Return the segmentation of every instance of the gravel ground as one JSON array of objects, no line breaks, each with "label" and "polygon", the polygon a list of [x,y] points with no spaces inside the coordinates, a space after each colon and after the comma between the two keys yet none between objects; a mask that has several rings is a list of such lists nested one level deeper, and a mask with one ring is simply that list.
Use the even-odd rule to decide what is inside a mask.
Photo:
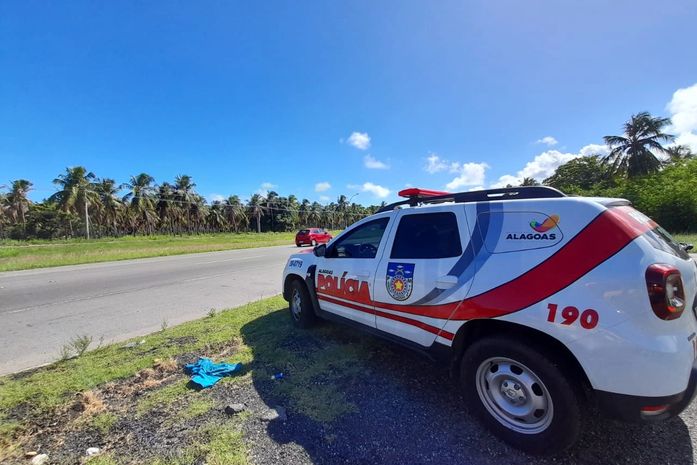
[{"label": "gravel ground", "polygon": [[[350,400],[358,406],[356,413],[346,415],[332,425],[322,425],[290,411],[288,421],[276,424],[251,421],[246,424],[246,433],[252,445],[252,459],[257,464],[367,464],[381,463],[404,464],[454,463],[463,464],[567,464],[693,464],[693,439],[690,434],[690,427],[697,438],[697,410],[694,404],[678,418],[656,425],[630,425],[601,419],[595,416],[587,420],[585,431],[579,443],[566,453],[549,457],[532,457],[511,448],[494,437],[465,411],[460,393],[447,374],[438,370],[419,356],[399,348],[385,347],[369,364],[369,373],[347,386]],[[247,401],[252,408],[283,401],[273,398],[264,399],[265,381],[260,381]]]}]

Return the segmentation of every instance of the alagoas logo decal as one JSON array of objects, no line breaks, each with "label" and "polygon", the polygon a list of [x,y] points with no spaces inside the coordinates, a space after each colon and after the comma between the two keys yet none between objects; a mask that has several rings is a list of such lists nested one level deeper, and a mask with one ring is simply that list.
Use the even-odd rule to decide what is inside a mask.
[{"label": "alagoas logo decal", "polygon": [[558,215],[552,215],[546,218],[542,223],[534,220],[529,223],[530,227],[537,233],[508,233],[506,237],[507,240],[548,240],[553,241],[557,239],[557,234],[553,232],[548,232],[559,225],[560,218]]},{"label": "alagoas logo decal", "polygon": [[557,226],[560,219],[558,215],[553,215],[544,220],[542,224],[541,224],[536,221],[531,221],[530,226],[536,231],[540,233],[544,233]]},{"label": "alagoas logo decal", "polygon": [[411,295],[413,288],[413,277],[415,266],[415,264],[403,263],[397,263],[389,262],[387,268],[386,283],[386,287],[389,295],[396,300],[401,301],[407,300]]}]

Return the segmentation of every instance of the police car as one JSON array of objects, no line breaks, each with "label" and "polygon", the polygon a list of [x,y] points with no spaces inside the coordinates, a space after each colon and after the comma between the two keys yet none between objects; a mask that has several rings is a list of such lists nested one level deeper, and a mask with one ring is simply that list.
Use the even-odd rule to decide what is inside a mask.
[{"label": "police car", "polygon": [[283,274],[283,293],[296,326],[305,328],[320,318],[345,322],[368,330],[449,363],[451,372],[460,382],[469,407],[489,429],[509,443],[532,454],[559,451],[575,443],[586,406],[594,405],[610,417],[630,421],[657,421],[679,414],[691,402],[696,387],[697,322],[696,317],[697,267],[681,245],[653,221],[621,199],[572,197],[548,187],[522,187],[462,193],[407,189],[399,193],[405,198],[350,226],[328,244],[317,246],[312,253],[291,255]]}]

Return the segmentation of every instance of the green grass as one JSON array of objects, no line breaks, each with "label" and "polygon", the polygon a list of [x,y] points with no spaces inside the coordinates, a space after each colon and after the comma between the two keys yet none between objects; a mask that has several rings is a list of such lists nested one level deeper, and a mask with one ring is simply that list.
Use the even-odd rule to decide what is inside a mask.
[{"label": "green grass", "polygon": [[294,243],[295,232],[285,233],[246,233],[208,234],[177,236],[146,236],[96,239],[92,240],[77,239],[61,241],[0,241],[0,271],[7,271],[118,260],[183,254],[280,245],[290,245]]},{"label": "green grass", "polygon": [[[341,416],[355,411],[356,407],[346,396],[345,384],[366,375],[366,363],[375,347],[371,338],[328,324],[309,330],[299,330],[292,325],[285,300],[277,296],[176,326],[147,336],[143,344],[128,348],[121,344],[102,347],[77,358],[58,362],[32,372],[0,378],[0,451],[15,448],[24,431],[32,430],[31,419],[49,417],[74,402],[76,393],[94,389],[108,382],[132,379],[140,370],[153,367],[157,359],[163,360],[182,355],[206,355],[225,350],[228,356],[216,357],[216,361],[241,362],[245,365],[241,373],[225,379],[213,389],[223,389],[227,383],[247,383],[265,398],[278,399],[295,414],[301,414],[323,423],[331,423]],[[131,411],[136,419],[161,406],[168,416],[163,423],[163,427],[187,421],[205,414],[215,407],[212,390],[198,392],[187,387],[188,378],[180,371],[174,380],[158,387],[151,387],[141,393]],[[222,442],[237,444],[237,432],[228,431],[220,437],[214,435],[195,446],[196,457],[205,455],[207,463],[237,463],[241,453],[237,445],[228,450]],[[110,413],[99,413],[89,420],[91,426],[106,435],[120,417]],[[286,375],[281,381],[271,381],[271,375],[280,371]]]},{"label": "green grass", "polygon": [[246,447],[244,443],[242,434],[236,425],[227,424],[211,424],[204,427],[199,431],[193,444],[181,451],[168,457],[156,458],[150,465],[186,465],[194,463],[205,463],[211,465],[244,465],[248,463]]},{"label": "green grass", "polygon": [[[683,233],[679,234],[672,234],[674,238],[680,242],[691,243],[697,248],[697,234],[692,234]],[[692,253],[697,253],[697,249],[694,249],[689,252]]]},{"label": "green grass", "polygon": [[[165,359],[181,354],[202,351],[206,346],[230,342],[239,338],[242,326],[267,313],[287,307],[287,303],[280,296],[249,304],[230,311],[221,312],[212,317],[208,317],[179,325],[146,337],[144,343],[127,349],[120,344],[106,346],[94,351],[85,353],[82,357],[59,362],[29,374],[17,377],[9,376],[0,378],[0,415],[23,403],[30,412],[39,413],[44,412],[60,405],[73,394],[90,389],[110,381],[131,377],[142,369],[152,367],[156,359]],[[248,348],[242,347],[238,355],[230,358],[240,361],[250,361],[252,354]]]},{"label": "green grass", "polygon": [[111,454],[100,454],[102,455],[97,455],[86,459],[85,463],[89,465],[117,465],[118,463]]},{"label": "green grass", "polygon": [[91,421],[91,425],[99,431],[103,435],[108,434],[112,427],[118,420],[118,416],[111,412],[103,412],[97,414],[93,417]]},{"label": "green grass", "polygon": [[185,396],[190,390],[187,386],[187,380],[181,380],[179,381],[152,391],[147,394],[140,399],[136,407],[136,412],[138,416],[142,416],[159,406],[168,405]]}]

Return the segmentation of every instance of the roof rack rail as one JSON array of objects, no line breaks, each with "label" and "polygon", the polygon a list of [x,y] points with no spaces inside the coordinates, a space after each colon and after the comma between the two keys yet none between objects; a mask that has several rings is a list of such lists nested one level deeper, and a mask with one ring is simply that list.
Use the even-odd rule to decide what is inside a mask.
[{"label": "roof rack rail", "polygon": [[413,207],[422,204],[431,204],[447,202],[464,203],[504,200],[527,199],[554,198],[567,197],[564,193],[554,188],[545,186],[521,186],[519,187],[511,187],[455,193],[446,193],[441,195],[419,196],[412,196],[405,200],[396,202],[385,206],[378,210],[377,213],[389,211],[403,205],[409,205]]}]

